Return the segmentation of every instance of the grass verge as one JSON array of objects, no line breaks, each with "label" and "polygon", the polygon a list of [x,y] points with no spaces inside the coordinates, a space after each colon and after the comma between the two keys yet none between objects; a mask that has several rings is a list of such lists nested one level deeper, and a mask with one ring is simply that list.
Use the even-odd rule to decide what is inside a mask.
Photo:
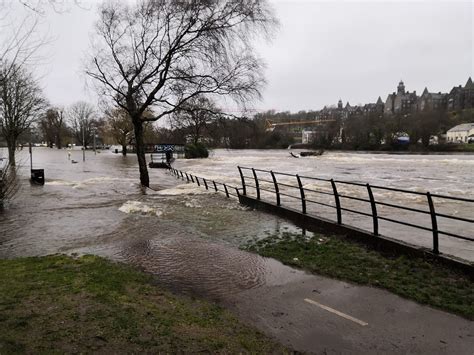
[{"label": "grass verge", "polygon": [[327,237],[319,235],[312,237],[304,237],[300,235],[291,233],[284,233],[280,235],[271,236],[262,240],[251,242],[243,248],[267,257],[271,257],[279,260],[286,264],[304,269],[319,274],[360,284],[383,288],[401,296],[432,306],[461,315],[474,321],[474,282],[465,275],[458,273],[439,264],[420,258],[404,256],[395,257],[371,250],[365,246],[342,237],[334,236]]},{"label": "grass verge", "polygon": [[172,353],[223,352],[227,353],[256,352],[262,353],[285,352],[284,348],[254,330],[239,323],[230,313],[215,305],[204,301],[172,294],[153,285],[150,276],[124,265],[112,263],[101,258],[92,256],[76,258],[58,255],[38,258],[26,258],[0,261],[0,353],[81,353],[86,352],[129,353]]}]

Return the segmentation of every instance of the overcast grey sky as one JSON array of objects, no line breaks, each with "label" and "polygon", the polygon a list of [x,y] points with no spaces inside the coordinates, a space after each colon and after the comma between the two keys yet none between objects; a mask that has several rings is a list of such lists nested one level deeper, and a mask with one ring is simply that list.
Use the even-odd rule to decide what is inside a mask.
[{"label": "overcast grey sky", "polygon": [[[472,1],[391,1],[271,1],[282,25],[271,44],[258,44],[258,51],[267,63],[266,75],[268,84],[263,93],[263,100],[253,105],[258,110],[274,109],[280,111],[316,110],[326,105],[336,104],[339,98],[352,104],[374,102],[380,94],[385,102],[388,93],[395,91],[399,80],[403,78],[407,90],[421,92],[426,85],[430,91],[448,91],[455,85],[464,84],[474,71],[473,24],[474,10]],[[82,61],[87,50],[95,19],[95,2],[84,3],[91,10],[86,10],[73,6],[63,13],[48,11],[43,17],[43,30],[48,30],[54,41],[47,49],[47,62],[37,70],[42,74],[42,83],[49,101],[55,105],[68,105],[81,99],[96,101],[95,93],[87,91],[82,70]],[[13,11],[11,16],[20,18],[20,11]]]}]

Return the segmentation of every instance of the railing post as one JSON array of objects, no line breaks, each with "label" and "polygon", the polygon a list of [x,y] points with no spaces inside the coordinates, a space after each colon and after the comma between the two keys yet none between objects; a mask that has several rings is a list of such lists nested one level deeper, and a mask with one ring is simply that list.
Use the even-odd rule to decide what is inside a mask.
[{"label": "railing post", "polygon": [[205,178],[203,178],[204,183],[206,190],[208,190],[208,186],[207,182]]},{"label": "railing post", "polygon": [[436,214],[434,204],[430,192],[427,192],[427,198],[429,206],[432,223],[433,241],[433,253],[435,254],[439,254],[438,230]]},{"label": "railing post", "polygon": [[244,176],[242,170],[240,166],[238,166],[238,168],[241,178],[242,186],[242,190],[244,197],[246,194],[246,189]]},{"label": "railing post", "polygon": [[213,183],[215,191],[217,192],[218,190],[217,186],[215,181],[213,179]]},{"label": "railing post", "polygon": [[332,178],[331,180],[330,179],[331,183],[332,186],[335,199],[337,215],[337,222],[338,224],[342,224],[342,215],[341,210],[340,201],[336,185],[334,180]]},{"label": "railing post", "polygon": [[270,171],[274,184],[275,191],[276,195],[276,200],[277,206],[279,206],[281,205],[279,189],[275,174],[274,173],[273,171]]},{"label": "railing post", "polygon": [[185,173],[188,184],[189,182],[189,177],[187,173]]},{"label": "railing post", "polygon": [[199,180],[197,176],[195,176],[196,181],[198,186],[200,186],[200,184]]},{"label": "railing post", "polygon": [[379,235],[378,228],[378,220],[377,209],[375,199],[371,188],[369,184],[367,182],[366,186],[367,186],[368,195],[370,200],[372,213],[373,221],[373,233],[376,237],[377,236]]},{"label": "railing post", "polygon": [[300,178],[298,174],[296,174],[296,176],[298,183],[300,191],[301,197],[302,209],[302,213],[305,214],[306,214],[306,206],[305,195],[302,183]]},{"label": "railing post", "polygon": [[252,170],[255,182],[257,196],[257,200],[260,200],[260,193],[259,184],[256,172],[254,168],[252,168]]},{"label": "railing post", "polygon": [[229,199],[229,194],[226,184],[223,184],[227,199],[228,197]]},{"label": "railing post", "polygon": [[181,178],[184,180],[184,176],[182,171],[180,171]]},{"label": "railing post", "polygon": [[194,184],[195,183],[194,178],[192,174],[190,174],[191,180]]}]

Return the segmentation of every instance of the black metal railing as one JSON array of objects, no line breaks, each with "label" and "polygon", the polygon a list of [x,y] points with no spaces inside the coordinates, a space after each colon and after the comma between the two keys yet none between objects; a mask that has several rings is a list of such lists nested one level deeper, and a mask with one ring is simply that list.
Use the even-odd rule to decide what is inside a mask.
[{"label": "black metal railing", "polygon": [[221,192],[225,194],[227,198],[234,197],[238,197],[240,193],[239,188],[231,185],[220,182],[210,179],[208,179],[184,172],[178,169],[170,168],[169,171],[177,178],[182,180],[186,180],[186,182],[195,183],[199,186],[202,186],[206,188],[206,190],[212,190],[216,192]]},{"label": "black metal railing", "polygon": [[[276,206],[281,206],[281,195],[301,202],[301,213],[307,214],[308,204],[314,204],[336,209],[336,222],[342,225],[342,211],[348,212],[372,218],[372,232],[375,236],[379,235],[379,224],[380,220],[430,232],[432,236],[432,250],[434,254],[439,254],[439,236],[442,235],[468,241],[474,241],[474,238],[440,230],[438,226],[438,218],[467,223],[472,226],[474,219],[445,214],[436,211],[434,199],[442,199],[466,203],[474,203],[473,199],[434,194],[427,192],[420,192],[388,187],[338,180],[304,176],[239,166],[238,168],[242,184],[242,194],[246,196],[248,187],[256,189],[256,199],[261,200],[261,191],[270,192],[276,196]],[[374,191],[387,191],[410,195],[423,196],[426,200],[428,210],[424,210],[390,202],[378,200],[374,196]],[[378,213],[378,206],[382,206],[430,216],[430,227],[427,227]],[[368,197],[359,197],[338,192],[338,186],[356,186],[366,189]],[[368,203],[370,207],[370,213],[344,206],[341,202],[345,199]],[[313,181],[329,183],[332,189],[320,190],[305,187],[302,181]],[[321,195],[332,196],[333,204],[308,198],[308,192]],[[287,190],[300,190],[298,195],[282,192],[282,186]],[[273,189],[268,187],[262,188],[260,182],[267,182],[269,187],[273,185]],[[286,177],[285,182],[279,182],[278,177]],[[265,178],[267,176],[271,177],[271,181]],[[288,179],[294,179],[292,184]],[[471,226],[468,230],[474,230]]]},{"label": "black metal railing", "polygon": [[[470,226],[474,224],[474,219],[450,215],[436,211],[434,199],[440,199],[466,203],[474,205],[473,199],[434,194],[427,192],[421,192],[354,182],[298,175],[239,166],[238,169],[242,186],[240,188],[180,171],[174,168],[170,169],[171,173],[179,178],[217,192],[223,192],[228,197],[248,196],[249,188],[254,190],[256,200],[263,200],[263,193],[274,195],[276,206],[282,207],[284,198],[300,203],[300,212],[308,215],[308,206],[317,205],[330,208],[335,210],[335,220],[337,224],[343,224],[343,211],[371,218],[372,222],[372,233],[376,236],[380,235],[379,226],[379,221],[389,222],[429,232],[432,234],[432,252],[439,255],[439,235],[473,242],[474,238],[440,230],[438,226],[438,218],[465,223]],[[413,196],[419,196],[426,200],[427,210],[406,206],[389,201],[377,199],[375,193],[387,191]],[[429,215],[429,227],[403,220],[398,217],[384,215],[380,213],[378,206],[391,208],[409,212],[419,215]],[[346,186],[356,186],[363,189],[366,195],[362,197],[339,192]],[[360,210],[342,203],[343,199],[367,203],[370,207],[369,212]],[[326,190],[322,189],[310,188],[304,184],[308,181],[324,183],[329,186]],[[333,202],[322,201],[312,198],[314,194],[330,198]],[[474,230],[471,226],[468,230]]]}]

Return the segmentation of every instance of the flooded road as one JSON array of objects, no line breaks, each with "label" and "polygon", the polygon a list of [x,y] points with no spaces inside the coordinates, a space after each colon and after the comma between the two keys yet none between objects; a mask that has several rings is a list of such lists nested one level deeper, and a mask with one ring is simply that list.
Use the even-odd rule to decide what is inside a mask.
[{"label": "flooded road", "polygon": [[[135,156],[124,157],[105,151],[96,155],[88,151],[83,163],[81,150],[72,151],[72,158],[79,162],[72,165],[65,150],[34,148],[34,168],[45,168],[46,182],[44,186],[29,185],[28,151],[19,152],[21,182],[22,186],[17,196],[0,215],[0,258],[42,255],[57,253],[92,253],[131,263],[157,275],[160,281],[175,289],[200,293],[216,298],[265,285],[276,285],[304,277],[304,273],[285,266],[278,262],[239,250],[248,241],[287,231],[302,232],[298,228],[274,216],[240,206],[234,198],[228,199],[222,194],[209,192],[192,184],[185,184],[161,169],[149,169],[152,188],[144,191],[139,187],[138,171]],[[241,165],[311,176],[363,182],[442,194],[474,197],[472,173],[474,169],[474,156],[464,155],[408,156],[381,154],[327,153],[321,157],[298,159],[291,158],[287,151],[236,151],[216,150],[206,160],[176,160],[175,167],[198,175],[239,186],[240,180],[236,165]],[[440,249],[474,261],[473,243],[463,242],[451,243],[441,239]],[[448,212],[472,218],[474,212],[459,205],[438,204]],[[429,246],[431,240],[429,234],[419,235],[410,232],[402,235],[409,241]],[[343,219],[363,226],[371,223],[356,217],[344,214]],[[381,224],[381,233],[388,235],[397,229],[387,227]],[[317,210],[321,214],[334,220],[333,211]],[[398,202],[417,205],[426,203],[416,200]]]},{"label": "flooded road", "polygon": [[161,169],[150,169],[151,188],[144,191],[140,188],[136,158],[132,155],[125,157],[106,151],[96,155],[87,151],[86,161],[82,162],[81,150],[73,151],[71,159],[78,161],[75,165],[68,160],[66,151],[37,148],[34,152],[34,168],[45,168],[46,182],[44,186],[29,185],[28,152],[20,152],[21,170],[21,188],[16,197],[0,214],[0,258],[43,255],[57,253],[93,253],[116,260],[131,263],[157,275],[161,282],[174,289],[199,293],[216,298],[265,284],[277,284],[304,274],[285,266],[278,262],[239,250],[240,246],[252,238],[260,238],[287,230],[296,231],[300,229],[271,216],[250,210],[239,205],[236,199],[228,199],[219,194],[209,193],[199,187],[183,184]]}]

